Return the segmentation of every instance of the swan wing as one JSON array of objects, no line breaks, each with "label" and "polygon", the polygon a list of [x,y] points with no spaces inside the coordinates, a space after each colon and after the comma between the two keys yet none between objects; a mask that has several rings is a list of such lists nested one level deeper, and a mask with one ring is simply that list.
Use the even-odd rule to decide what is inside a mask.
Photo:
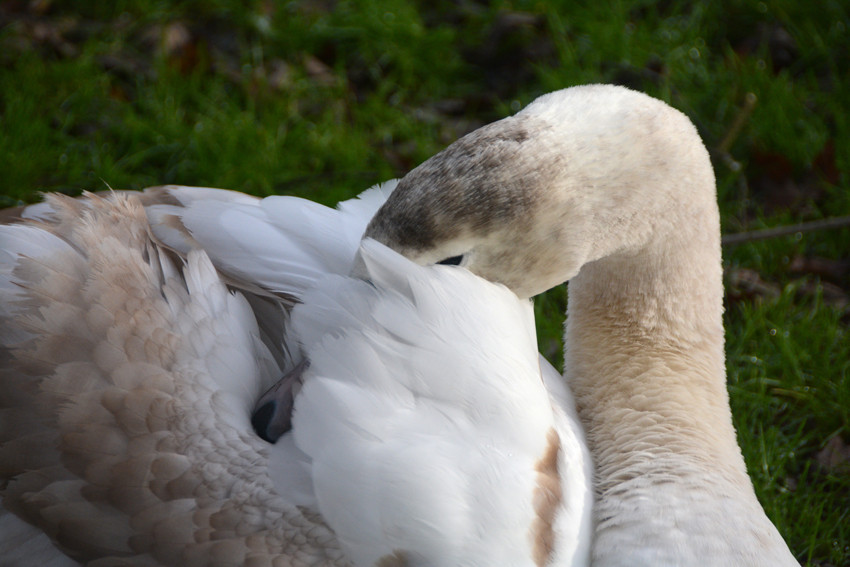
[{"label": "swan wing", "polygon": [[[317,279],[328,273],[347,274],[367,223],[395,188],[396,180],[391,180],[368,189],[355,198],[340,202],[335,209],[292,196],[273,196],[262,199],[231,190],[173,185],[152,187],[142,191],[109,191],[98,195],[131,194],[144,205],[153,236],[160,244],[184,258],[193,249],[204,249],[224,282],[241,291],[251,305],[260,327],[262,339],[282,368],[289,370],[297,360],[293,360],[296,349],[287,335],[288,310]],[[56,221],[56,206],[50,199],[15,211],[7,217],[50,222]]]},{"label": "swan wing", "polygon": [[134,197],[117,195],[79,200],[48,196],[51,212],[38,221],[0,227],[0,298],[4,307],[0,329],[3,387],[0,391],[0,477],[4,507],[37,526],[72,558],[101,565],[217,565],[270,564],[275,560],[294,565],[347,565],[334,536],[317,514],[297,505],[311,486],[290,486],[291,494],[276,492],[268,473],[267,445],[254,436],[248,418],[255,397],[278,377],[280,370],[260,338],[256,321],[244,296],[227,290],[204,251],[188,251],[185,264],[153,241],[142,204]]},{"label": "swan wing", "polygon": [[366,190],[357,197],[340,203],[334,209],[305,199],[289,196],[273,196],[262,199],[230,190],[170,185],[146,189],[141,196],[154,235],[161,243],[185,257],[189,250],[199,248],[205,250],[227,284],[243,293],[251,305],[260,326],[262,339],[281,367],[288,371],[298,362],[297,347],[288,335],[288,310],[318,278],[330,273],[347,274],[367,223],[393,190],[397,182],[389,181]]},{"label": "swan wing", "polygon": [[164,186],[145,190],[151,200],[146,209],[155,235],[166,245],[184,254],[194,247],[206,250],[214,265],[240,287],[240,282],[248,288],[258,287],[276,294],[298,298],[319,278],[329,273],[348,274],[358,245],[367,223],[393,190],[395,180],[368,189],[356,198],[341,203],[334,209],[308,200],[290,196],[273,196],[260,199],[228,190],[178,186]]},{"label": "swan wing", "polygon": [[364,241],[360,252],[369,282],[339,276],[323,278],[294,310],[293,325],[311,362],[302,390],[295,402],[294,442],[313,459],[312,474],[320,511],[357,565],[392,564],[392,560],[419,565],[534,565],[538,564],[581,565],[587,562],[590,521],[589,461],[580,432],[571,427],[559,400],[549,394],[542,381],[530,304],[500,285],[491,284],[458,267],[419,267],[374,241]]}]

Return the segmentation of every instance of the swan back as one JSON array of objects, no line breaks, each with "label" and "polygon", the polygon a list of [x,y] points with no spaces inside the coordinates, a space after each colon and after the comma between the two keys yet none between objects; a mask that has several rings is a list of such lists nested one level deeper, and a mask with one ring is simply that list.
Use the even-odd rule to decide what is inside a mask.
[{"label": "swan back", "polygon": [[589,460],[570,399],[552,398],[543,383],[530,304],[503,287],[489,283],[462,269],[441,266],[421,267],[368,239],[361,246],[360,259],[369,282],[340,277],[323,279],[294,310],[293,321],[311,364],[295,406],[294,429],[296,444],[310,455],[320,510],[356,564],[477,565],[586,565],[589,552],[591,499]]}]

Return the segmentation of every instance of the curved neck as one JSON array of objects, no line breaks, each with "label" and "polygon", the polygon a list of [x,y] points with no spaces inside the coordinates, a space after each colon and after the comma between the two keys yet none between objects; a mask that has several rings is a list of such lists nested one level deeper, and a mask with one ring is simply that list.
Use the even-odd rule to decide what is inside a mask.
[{"label": "curved neck", "polygon": [[[746,474],[732,425],[726,390],[722,316],[722,272],[719,241],[719,225],[716,210],[697,226],[679,227],[674,237],[652,241],[637,252],[617,254],[586,264],[569,284],[569,305],[566,329],[565,366],[596,463],[599,489],[615,483],[618,474],[631,458],[646,458],[645,450],[659,457],[671,453],[709,460]],[[656,434],[647,435],[647,427]]]},{"label": "curved neck", "polygon": [[[757,503],[736,438],[726,391],[722,317],[722,269],[720,257],[719,226],[714,213],[699,226],[677,230],[677,237],[652,242],[637,253],[614,255],[586,264],[570,282],[565,354],[566,377],[575,396],[595,466],[596,518],[594,557],[600,566],[637,553],[675,554],[678,544],[670,539],[679,534],[703,537],[705,524],[724,532],[720,539],[729,542],[745,531],[722,519],[731,513],[764,523],[764,530],[775,532]],[[691,542],[686,549],[704,551]],[[700,499],[707,493],[723,497]],[[744,541],[739,547],[753,546],[752,541]]]}]

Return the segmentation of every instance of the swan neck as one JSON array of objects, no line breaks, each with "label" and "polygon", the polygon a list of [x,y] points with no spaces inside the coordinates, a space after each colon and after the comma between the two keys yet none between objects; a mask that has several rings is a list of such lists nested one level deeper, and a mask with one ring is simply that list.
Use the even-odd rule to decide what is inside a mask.
[{"label": "swan neck", "polygon": [[[653,552],[668,553],[679,544],[669,540],[677,533],[699,533],[705,524],[725,532],[719,537],[736,539],[738,528],[725,528],[724,517],[731,514],[757,521],[760,529],[773,536],[775,531],[762,512],[749,479],[733,427],[726,389],[722,318],[722,272],[719,247],[719,230],[714,228],[714,244],[702,237],[675,240],[675,246],[648,248],[640,254],[613,256],[585,265],[570,283],[565,354],[566,377],[574,394],[595,467],[596,517],[594,556],[599,565],[608,565],[599,554],[617,548],[627,554],[647,552],[646,541],[658,542]],[[742,535],[742,547],[754,544]],[[636,536],[626,543],[624,533]]]},{"label": "swan neck", "polygon": [[[623,438],[618,436],[633,423],[636,436],[641,434],[640,423],[648,418],[661,429],[667,427],[678,441],[691,435],[696,440],[710,430],[709,442],[699,441],[707,454],[719,451],[740,454],[731,421],[725,378],[724,334],[722,322],[722,270],[719,246],[719,227],[708,223],[688,236],[649,245],[637,253],[612,255],[588,264],[570,281],[564,365],[592,446],[598,440],[612,436],[604,445],[610,454],[629,454],[630,447],[620,447]],[[660,453],[670,450],[663,435],[653,451]],[[722,423],[722,434],[718,435],[717,423]],[[620,416],[615,421],[609,417],[613,412]]]}]

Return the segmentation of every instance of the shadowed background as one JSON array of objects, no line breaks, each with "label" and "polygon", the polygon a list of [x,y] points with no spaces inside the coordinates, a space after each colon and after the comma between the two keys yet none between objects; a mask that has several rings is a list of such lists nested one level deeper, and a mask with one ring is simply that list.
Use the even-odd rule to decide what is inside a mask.
[{"label": "shadowed background", "polygon": [[[50,0],[0,0],[0,207],[36,201],[39,191],[79,192],[172,183],[224,187],[262,195],[286,192],[331,204],[388,178],[399,176],[472,129],[516,111],[543,92],[588,82],[616,82],[661,98],[691,116],[713,156],[725,234],[850,214],[850,10],[844,2],[666,1],[527,2],[429,1],[188,1],[124,0],[109,4]],[[850,565],[850,228],[803,232],[725,247],[729,389],[742,448],[762,504],[804,565]],[[536,300],[540,349],[557,364],[566,295],[561,287]]]}]

